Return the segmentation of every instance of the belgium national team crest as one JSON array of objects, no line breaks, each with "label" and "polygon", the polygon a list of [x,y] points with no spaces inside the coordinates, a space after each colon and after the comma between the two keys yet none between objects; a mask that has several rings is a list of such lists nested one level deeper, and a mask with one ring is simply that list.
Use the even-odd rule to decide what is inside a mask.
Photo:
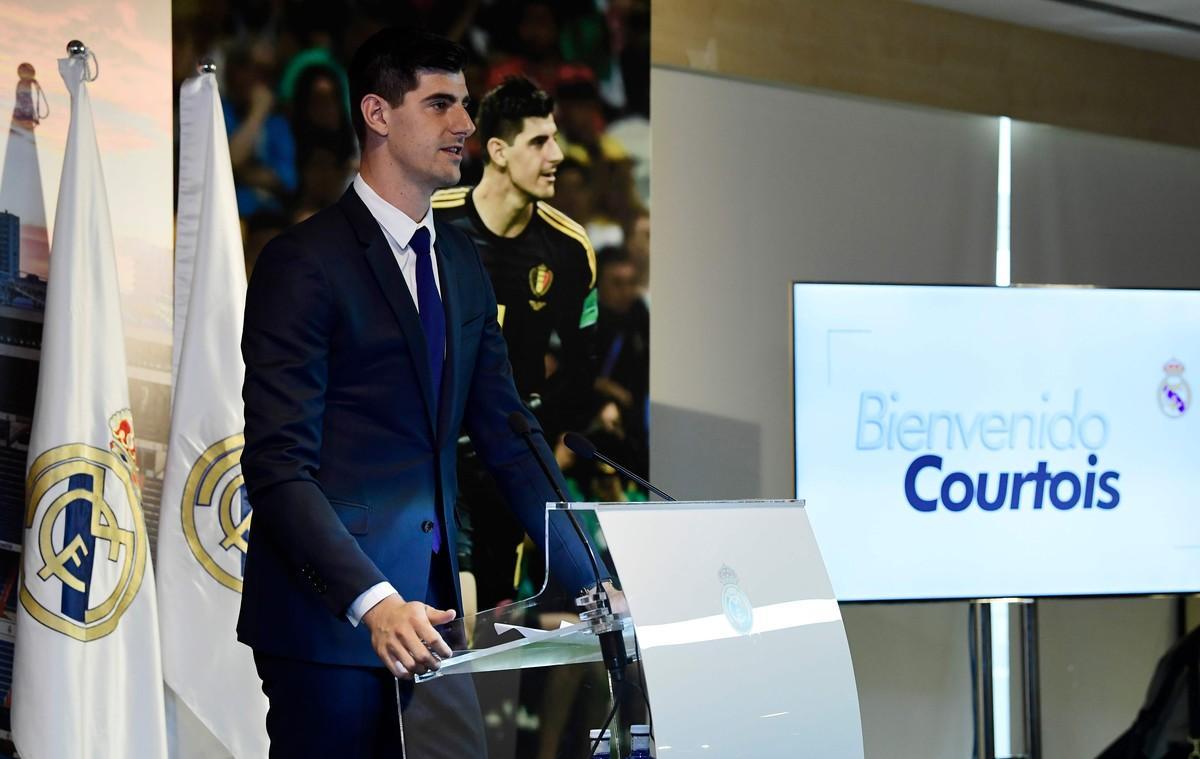
[{"label": "belgium national team crest", "polygon": [[531,291],[536,298],[543,298],[549,291],[554,279],[553,271],[548,268],[545,264],[540,264],[529,271],[529,282]]},{"label": "belgium national team crest", "polygon": [[529,283],[531,291],[535,297],[529,301],[530,306],[533,311],[539,311],[547,305],[543,299],[549,291],[554,279],[553,271],[544,264],[540,264],[529,271]]},{"label": "belgium national team crest", "polygon": [[183,490],[181,507],[182,527],[193,555],[211,576],[224,586],[241,593],[252,513],[240,466],[240,456],[245,443],[243,434],[236,434],[209,447],[193,464]]},{"label": "belgium national team crest", "polygon": [[112,438],[108,450],[84,444],[63,445],[44,452],[33,461],[27,482],[27,503],[24,526],[32,535],[26,546],[27,556],[19,593],[21,603],[32,617],[50,628],[81,641],[97,640],[114,631],[141,587],[147,561],[148,543],[136,478],[136,450],[130,413],[126,409],[111,418]]}]

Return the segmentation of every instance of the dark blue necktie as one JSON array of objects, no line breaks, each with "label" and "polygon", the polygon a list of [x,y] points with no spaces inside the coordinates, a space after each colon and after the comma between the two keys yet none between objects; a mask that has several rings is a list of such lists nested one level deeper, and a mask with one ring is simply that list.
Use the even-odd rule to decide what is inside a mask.
[{"label": "dark blue necktie", "polygon": [[[421,323],[425,335],[431,372],[434,409],[434,418],[438,418],[439,401],[446,343],[446,329],[445,316],[434,273],[430,245],[430,233],[426,227],[418,227],[408,245],[417,255],[416,267],[417,301]],[[435,520],[433,540],[433,552],[439,552],[442,543],[440,517],[435,508]]]},{"label": "dark blue necktie", "polygon": [[419,226],[408,244],[417,255],[416,267],[417,301],[420,319],[426,339],[431,374],[435,415],[438,403],[443,369],[446,338],[445,316],[433,269],[429,230]]}]

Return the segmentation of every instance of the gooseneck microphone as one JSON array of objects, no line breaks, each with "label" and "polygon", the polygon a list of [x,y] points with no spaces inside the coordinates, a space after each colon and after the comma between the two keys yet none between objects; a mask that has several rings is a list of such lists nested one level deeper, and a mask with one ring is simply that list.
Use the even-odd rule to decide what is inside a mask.
[{"label": "gooseneck microphone", "polygon": [[[566,514],[578,538],[584,546],[591,564],[595,581],[595,592],[583,595],[576,603],[587,610],[580,617],[590,622],[599,639],[603,661],[614,682],[623,680],[625,667],[628,661],[623,634],[623,626],[617,621],[607,594],[602,585],[600,565],[591,543],[587,538],[573,511],[567,509]],[[508,418],[510,429],[524,441],[560,501],[565,503],[569,500],[564,494],[532,439],[533,430],[524,414],[515,410]]]},{"label": "gooseneck microphone", "polygon": [[[564,503],[569,502],[532,439],[533,430],[524,414],[519,411],[515,411],[508,416],[509,428],[524,441],[559,500]],[[586,549],[595,577],[597,590],[601,587],[601,572],[599,562],[593,550],[591,543],[587,539],[573,512],[568,510],[567,515],[578,537]]]},{"label": "gooseneck microphone", "polygon": [[596,459],[610,466],[667,501],[676,501],[676,499],[655,486],[629,469],[600,452],[592,442],[578,433],[568,432],[565,436],[565,443],[570,450],[585,459]]}]

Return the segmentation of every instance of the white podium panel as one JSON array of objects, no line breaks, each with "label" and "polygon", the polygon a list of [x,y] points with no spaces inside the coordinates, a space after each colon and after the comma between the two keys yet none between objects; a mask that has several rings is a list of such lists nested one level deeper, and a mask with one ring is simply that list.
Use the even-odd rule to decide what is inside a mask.
[{"label": "white podium panel", "polygon": [[[687,756],[721,759],[819,757],[823,759],[862,759],[862,735],[854,673],[840,612],[801,501],[741,501],[622,504],[548,504],[547,520],[565,520],[571,512],[595,511],[629,609],[621,618],[629,659],[640,661],[653,714],[654,737],[660,759]],[[419,683],[444,677],[563,668],[601,661],[600,642],[587,623],[559,612],[573,608],[573,600],[546,590],[536,596],[439,627],[455,654],[437,672],[417,678]],[[549,698],[573,700],[571,691],[551,692]],[[493,748],[493,756],[517,756],[512,750]]]},{"label": "white podium panel", "polygon": [[863,756],[860,717],[852,664],[839,610],[801,501],[749,501],[571,505],[576,511],[595,508],[634,619],[653,715],[656,742],[660,759],[676,756],[731,757],[832,757],[854,759]]}]

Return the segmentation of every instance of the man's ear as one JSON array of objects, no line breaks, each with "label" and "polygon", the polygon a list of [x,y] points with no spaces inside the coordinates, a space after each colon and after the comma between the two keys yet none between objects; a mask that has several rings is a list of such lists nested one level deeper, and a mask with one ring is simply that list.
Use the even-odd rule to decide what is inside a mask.
[{"label": "man's ear", "polygon": [[507,150],[510,146],[502,139],[498,137],[492,137],[487,142],[485,148],[489,157],[490,163],[502,169],[507,168]]},{"label": "man's ear", "polygon": [[374,94],[366,94],[359,105],[367,130],[374,133],[380,137],[387,138],[389,131],[388,118],[391,106],[381,97]]}]

